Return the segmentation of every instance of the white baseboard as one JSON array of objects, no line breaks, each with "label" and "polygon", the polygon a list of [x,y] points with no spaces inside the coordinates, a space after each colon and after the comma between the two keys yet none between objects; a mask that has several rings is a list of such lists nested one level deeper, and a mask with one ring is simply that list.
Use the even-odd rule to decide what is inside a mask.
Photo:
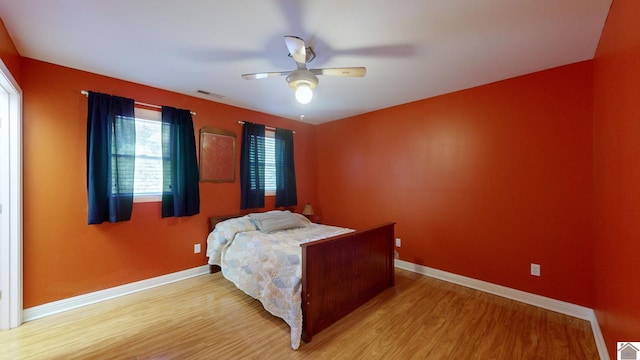
[{"label": "white baseboard", "polygon": [[37,306],[29,308],[23,310],[23,320],[28,321],[33,320],[54,314],[121,296],[148,289],[178,281],[197,276],[209,273],[209,265],[202,266],[173,273],[131,283],[69,298]]},{"label": "white baseboard", "polygon": [[599,354],[602,360],[610,360],[606,347],[606,345],[593,309],[578,305],[542,296],[483,281],[416,264],[396,259],[395,262],[395,267],[460,285],[496,295],[542,308],[585,320],[590,322]]}]

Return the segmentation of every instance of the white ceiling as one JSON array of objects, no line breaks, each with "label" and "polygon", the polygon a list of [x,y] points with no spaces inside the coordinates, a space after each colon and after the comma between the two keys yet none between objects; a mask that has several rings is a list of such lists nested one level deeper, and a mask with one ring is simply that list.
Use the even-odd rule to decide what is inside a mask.
[{"label": "white ceiling", "polygon": [[[174,0],[0,0],[0,14],[20,54],[27,57],[297,120],[303,111],[305,122],[318,124],[537,71],[593,58],[612,0],[260,0],[256,1]],[[302,36],[318,55],[309,68],[365,66],[368,74],[363,78],[321,76],[312,102],[302,108],[283,77],[243,80],[240,74],[268,71],[286,71],[296,69],[284,43],[284,35]],[[201,95],[196,90],[204,90],[224,97]]]}]

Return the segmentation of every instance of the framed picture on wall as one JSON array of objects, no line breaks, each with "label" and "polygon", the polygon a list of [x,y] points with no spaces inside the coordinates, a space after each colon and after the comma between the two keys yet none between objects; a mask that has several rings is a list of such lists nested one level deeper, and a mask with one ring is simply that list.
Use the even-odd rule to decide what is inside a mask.
[{"label": "framed picture on wall", "polygon": [[200,158],[199,169],[201,182],[214,182],[219,183],[235,181],[235,169],[236,135],[233,131],[209,127],[205,127],[200,129]]}]

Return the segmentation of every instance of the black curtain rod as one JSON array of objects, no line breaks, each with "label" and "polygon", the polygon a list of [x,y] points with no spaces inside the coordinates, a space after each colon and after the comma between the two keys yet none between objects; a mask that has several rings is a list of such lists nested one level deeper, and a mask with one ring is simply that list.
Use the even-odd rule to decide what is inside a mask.
[{"label": "black curtain rod", "polygon": [[[150,107],[154,108],[161,109],[161,106],[159,105],[150,104],[136,101],[135,102],[134,100],[135,104],[143,106]],[[88,96],[89,92],[85,90],[81,90],[80,93],[83,95]],[[196,112],[190,111],[191,115],[196,115]]]},{"label": "black curtain rod", "polygon": [[[267,126],[265,124],[265,129],[275,131],[276,129],[275,127]],[[245,123],[245,121],[238,121],[238,124],[244,125]],[[295,131],[292,131],[293,134],[295,134]]]}]

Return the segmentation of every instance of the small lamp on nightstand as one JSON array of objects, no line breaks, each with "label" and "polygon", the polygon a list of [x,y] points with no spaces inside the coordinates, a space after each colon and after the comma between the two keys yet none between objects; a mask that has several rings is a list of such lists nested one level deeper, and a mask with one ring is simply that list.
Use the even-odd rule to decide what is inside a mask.
[{"label": "small lamp on nightstand", "polygon": [[312,221],[311,217],[315,214],[314,213],[311,205],[309,204],[311,203],[307,203],[304,208],[302,214]]}]

